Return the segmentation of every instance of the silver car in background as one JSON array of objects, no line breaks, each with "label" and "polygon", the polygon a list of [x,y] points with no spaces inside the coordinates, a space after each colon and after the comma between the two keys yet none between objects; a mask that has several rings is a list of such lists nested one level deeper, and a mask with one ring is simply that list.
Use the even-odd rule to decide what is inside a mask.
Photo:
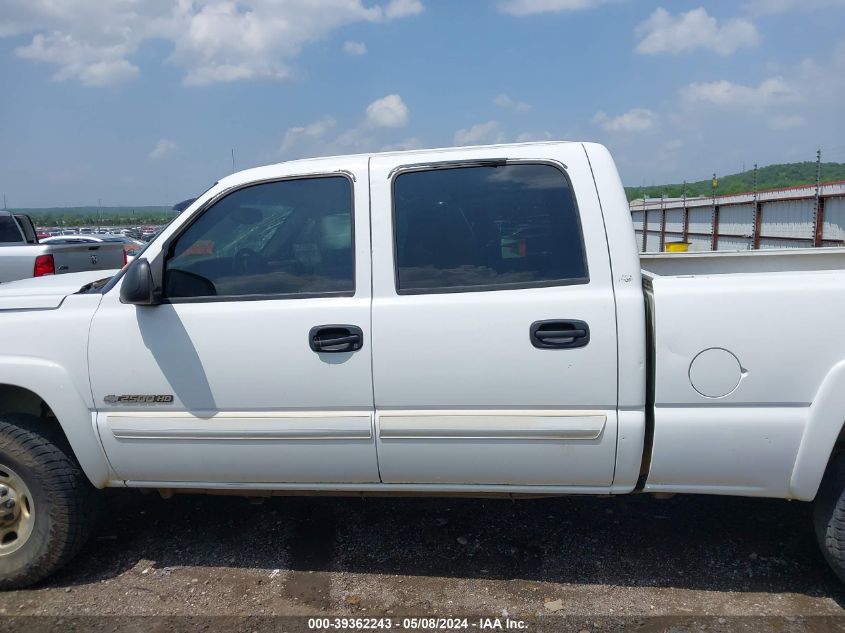
[{"label": "silver car in background", "polygon": [[[105,240],[103,236],[59,236],[59,243],[40,242],[30,216],[3,210],[0,214],[0,282],[65,273],[116,269],[126,264],[129,256],[122,241]],[[74,237],[83,238],[88,241],[60,242]]]}]

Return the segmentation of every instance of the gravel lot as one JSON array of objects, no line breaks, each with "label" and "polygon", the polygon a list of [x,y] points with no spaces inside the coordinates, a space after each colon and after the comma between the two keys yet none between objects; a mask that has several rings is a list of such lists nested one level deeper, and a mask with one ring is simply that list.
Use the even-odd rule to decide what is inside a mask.
[{"label": "gravel lot", "polygon": [[588,630],[618,621],[652,631],[650,624],[703,622],[700,627],[729,630],[757,620],[731,616],[781,616],[777,630],[845,630],[841,620],[809,616],[845,616],[843,587],[824,563],[812,535],[810,505],[770,500],[684,496],[661,501],[646,495],[617,498],[567,498],[511,501],[507,500],[273,497],[259,506],[236,496],[177,496],[169,500],[132,491],[109,491],[96,535],[69,568],[33,589],[0,594],[0,630],[48,622],[53,618],[13,618],[8,616],[267,615],[342,615],[355,616],[450,615],[523,618],[533,622],[575,622]]}]

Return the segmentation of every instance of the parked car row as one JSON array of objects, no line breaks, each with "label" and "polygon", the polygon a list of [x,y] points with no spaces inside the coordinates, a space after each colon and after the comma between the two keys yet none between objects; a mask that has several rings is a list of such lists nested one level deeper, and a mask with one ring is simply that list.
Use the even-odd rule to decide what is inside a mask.
[{"label": "parked car row", "polygon": [[158,232],[161,227],[157,225],[143,225],[145,226],[123,227],[117,227],[113,226],[105,227],[38,227],[37,232],[40,239],[51,237],[70,236],[110,236],[119,235],[145,242],[149,241]]}]

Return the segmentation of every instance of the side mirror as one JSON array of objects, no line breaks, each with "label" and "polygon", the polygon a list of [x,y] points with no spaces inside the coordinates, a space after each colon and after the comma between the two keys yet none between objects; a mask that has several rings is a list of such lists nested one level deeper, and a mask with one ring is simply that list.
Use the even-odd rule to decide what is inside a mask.
[{"label": "side mirror", "polygon": [[120,292],[120,302],[127,304],[152,306],[160,303],[156,295],[152,272],[147,258],[133,260],[127,269],[123,277]]}]

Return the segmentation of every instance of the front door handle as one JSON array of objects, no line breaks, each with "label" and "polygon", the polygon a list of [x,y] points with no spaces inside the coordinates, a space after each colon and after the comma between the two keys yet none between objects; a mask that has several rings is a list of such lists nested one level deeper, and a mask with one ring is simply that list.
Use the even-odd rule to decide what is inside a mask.
[{"label": "front door handle", "polygon": [[534,322],[530,328],[530,339],[533,346],[542,349],[570,349],[584,347],[589,343],[590,333],[588,324],[580,320],[544,320]]},{"label": "front door handle", "polygon": [[335,353],[350,352],[358,350],[363,346],[363,333],[360,327],[349,325],[322,325],[311,328],[309,335],[309,345],[314,352],[323,353]]}]

